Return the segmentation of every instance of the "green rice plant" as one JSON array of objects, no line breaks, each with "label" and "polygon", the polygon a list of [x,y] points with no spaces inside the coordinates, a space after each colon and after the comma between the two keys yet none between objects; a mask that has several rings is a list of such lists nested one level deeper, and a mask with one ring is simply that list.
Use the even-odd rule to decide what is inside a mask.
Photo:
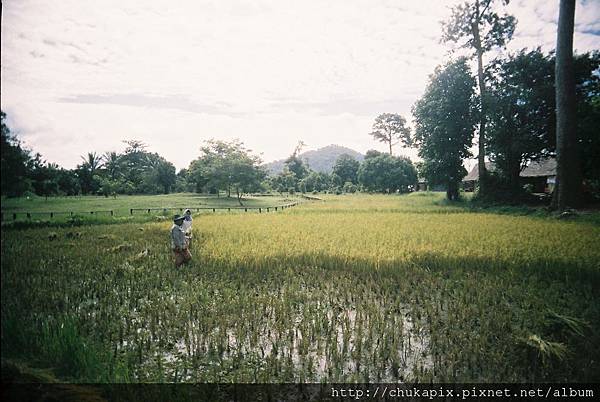
[{"label": "green rice plant", "polygon": [[590,324],[584,320],[569,316],[565,315],[559,314],[551,310],[548,311],[548,316],[551,321],[567,329],[571,333],[581,337],[585,336],[585,331],[590,329]]},{"label": "green rice plant", "polygon": [[[194,220],[194,229],[199,235],[192,247],[193,260],[182,269],[174,270],[168,237],[170,222],[127,223],[80,227],[81,236],[68,236],[74,229],[55,226],[52,240],[48,227],[2,231],[2,355],[29,359],[35,354],[40,367],[65,367],[63,377],[92,376],[80,372],[90,358],[82,357],[69,364],[60,363],[60,350],[50,344],[43,354],[27,352],[44,345],[43,337],[67,339],[77,347],[77,338],[97,348],[107,378],[121,381],[258,382],[311,381],[508,381],[599,380],[597,372],[588,368],[600,359],[596,346],[600,340],[598,291],[600,251],[596,245],[600,227],[583,220],[563,221],[528,216],[500,215],[488,210],[472,210],[460,204],[437,205],[440,195],[406,196],[363,195],[327,197],[325,202],[310,203],[275,214],[209,214]],[[55,329],[42,336],[39,325],[49,317],[73,317],[77,336],[59,335]],[[524,334],[538,334],[543,343],[532,340],[515,343]],[[559,361],[560,347],[551,343],[563,344],[567,350]],[[534,358],[522,358],[528,351]]]},{"label": "green rice plant", "polygon": [[522,340],[526,345],[533,349],[544,362],[551,359],[556,359],[560,361],[564,360],[567,356],[569,352],[567,346],[562,343],[549,341],[542,339],[539,335],[532,334]]}]

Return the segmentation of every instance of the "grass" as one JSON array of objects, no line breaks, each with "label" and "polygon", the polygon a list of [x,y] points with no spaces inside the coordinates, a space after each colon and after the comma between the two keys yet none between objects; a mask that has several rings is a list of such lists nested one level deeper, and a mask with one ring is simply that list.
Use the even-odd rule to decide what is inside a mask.
[{"label": "grass", "polygon": [[[89,224],[103,224],[133,222],[142,222],[160,221],[182,211],[178,210],[168,210],[134,211],[132,215],[130,209],[195,208],[233,208],[233,212],[240,207],[236,197],[216,196],[187,193],[160,195],[120,195],[115,198],[99,196],[73,196],[51,197],[47,199],[40,197],[2,198],[2,211],[5,226],[11,226],[15,216],[19,225],[32,226],[57,226]],[[254,208],[260,207],[265,208],[289,203],[299,200],[295,197],[276,196],[266,197],[248,196],[242,200],[245,207]],[[212,210],[204,210],[205,213],[212,213]],[[55,213],[51,218],[50,212]],[[89,213],[96,210],[95,214]],[[112,216],[109,211],[114,211]],[[30,213],[29,219],[26,213]]]},{"label": "grass", "polygon": [[[195,217],[191,264],[178,270],[173,267],[168,242],[169,222],[82,227],[76,237],[71,228],[35,228],[2,232],[2,354],[11,358],[35,360],[38,366],[55,368],[61,377],[100,381],[182,382],[407,381],[462,382],[599,381],[600,300],[600,228],[595,223],[472,211],[463,203],[447,205],[438,194],[404,196],[358,195],[326,196],[324,202],[312,202],[275,214],[210,214]],[[65,345],[78,352],[71,360],[64,358]],[[86,372],[89,364],[100,369]]]}]

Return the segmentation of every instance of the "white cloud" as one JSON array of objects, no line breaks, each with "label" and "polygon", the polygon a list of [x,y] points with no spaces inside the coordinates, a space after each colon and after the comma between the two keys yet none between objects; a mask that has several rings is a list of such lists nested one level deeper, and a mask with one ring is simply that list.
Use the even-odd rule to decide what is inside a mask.
[{"label": "white cloud", "polygon": [[[57,3],[40,0],[4,1],[2,33],[2,106],[23,140],[47,159],[72,168],[79,162],[79,156],[89,151],[121,150],[123,138],[139,138],[182,169],[196,156],[202,141],[208,138],[238,138],[270,160],[287,156],[300,138],[314,148],[336,142],[364,152],[369,148],[384,149],[367,135],[377,113],[398,112],[410,119],[410,107],[424,91],[429,73],[446,58],[447,48],[439,43],[440,21],[446,18],[454,1],[442,3],[436,0],[406,1],[279,1],[164,1],[66,0]],[[541,45],[546,50],[552,49],[555,39],[556,4],[539,0],[510,2],[508,10],[520,20],[510,50]],[[598,49],[599,2],[590,0],[578,3],[575,45],[581,50]]]}]

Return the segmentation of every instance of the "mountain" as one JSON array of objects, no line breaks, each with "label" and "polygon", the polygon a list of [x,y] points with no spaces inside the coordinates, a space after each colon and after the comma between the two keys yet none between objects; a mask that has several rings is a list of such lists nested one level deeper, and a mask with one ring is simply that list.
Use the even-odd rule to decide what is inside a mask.
[{"label": "mountain", "polygon": [[[336,160],[341,154],[347,154],[353,157],[360,162],[364,159],[364,155],[349,148],[333,144],[328,146],[314,150],[304,152],[299,154],[300,159],[307,163],[310,168],[318,172],[331,173]],[[283,169],[285,160],[278,160],[265,164],[268,172],[273,175],[280,173]]]}]

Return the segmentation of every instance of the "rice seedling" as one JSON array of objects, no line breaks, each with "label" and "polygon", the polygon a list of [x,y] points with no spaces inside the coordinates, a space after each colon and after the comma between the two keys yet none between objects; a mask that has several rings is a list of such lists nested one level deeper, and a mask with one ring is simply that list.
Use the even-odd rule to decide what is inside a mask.
[{"label": "rice seedling", "polygon": [[[93,381],[246,382],[339,381],[527,381],[598,380],[599,296],[600,227],[592,223],[496,214],[469,210],[459,205],[443,206],[434,195],[329,197],[325,202],[307,203],[279,214],[214,214],[194,221],[193,261],[182,270],[173,269],[168,239],[169,222],[133,224],[87,226],[77,237],[71,228],[8,230],[2,231],[2,356],[36,360],[40,366],[60,368],[56,375]],[[76,350],[72,361],[62,359],[65,348]],[[58,321],[68,323],[65,330],[56,330]]]}]

